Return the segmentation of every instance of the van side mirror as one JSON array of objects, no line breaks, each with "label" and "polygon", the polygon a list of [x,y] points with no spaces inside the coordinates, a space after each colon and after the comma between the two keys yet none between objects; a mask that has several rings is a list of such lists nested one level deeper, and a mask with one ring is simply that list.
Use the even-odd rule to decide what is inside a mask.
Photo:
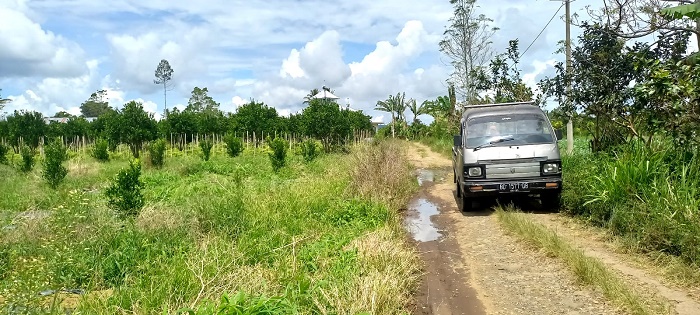
[{"label": "van side mirror", "polygon": [[453,139],[453,146],[457,147],[461,146],[462,142],[462,136],[460,135],[455,135]]},{"label": "van side mirror", "polygon": [[558,140],[562,140],[563,138],[563,133],[561,129],[556,129],[555,131],[555,135],[557,139]]}]

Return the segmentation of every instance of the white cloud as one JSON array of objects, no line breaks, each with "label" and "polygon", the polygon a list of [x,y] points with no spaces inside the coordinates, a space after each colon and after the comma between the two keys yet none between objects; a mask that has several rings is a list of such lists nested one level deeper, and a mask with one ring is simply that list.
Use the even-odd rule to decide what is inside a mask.
[{"label": "white cloud", "polygon": [[[79,45],[49,31],[45,31],[39,24],[33,21],[23,12],[6,7],[0,7],[0,38],[2,38],[2,45],[0,45],[0,78],[17,77],[76,77],[86,72],[84,53]],[[20,2],[16,7],[24,7],[24,3]]]},{"label": "white cloud", "polygon": [[210,46],[209,39],[209,31],[203,28],[180,28],[160,32],[152,31],[138,35],[109,35],[108,40],[112,50],[112,59],[115,66],[113,76],[125,83],[125,87],[147,94],[158,91],[160,87],[152,82],[155,78],[155,70],[162,59],[167,59],[174,72],[171,83],[179,87],[180,94],[187,96],[193,87],[185,83],[191,83],[191,78],[206,74],[206,63],[201,54],[202,50],[206,50]]},{"label": "white cloud", "polygon": [[24,109],[29,110],[35,110],[41,112],[45,115],[52,115],[59,111],[79,107],[81,103],[87,99],[94,90],[89,90],[97,80],[97,76],[99,65],[98,61],[94,60],[90,60],[85,65],[89,73],[76,78],[46,78],[33,84],[32,88],[25,90],[21,95],[11,95],[7,97],[13,101],[7,105],[6,110],[11,111]]},{"label": "white cloud", "polygon": [[446,90],[444,82],[448,72],[445,67],[435,66],[412,68],[411,63],[421,56],[424,52],[437,50],[438,35],[427,32],[420,21],[409,21],[395,38],[396,45],[387,40],[377,43],[374,50],[370,52],[360,61],[347,64],[343,61],[343,48],[337,39],[342,35],[336,32],[325,32],[315,39],[309,42],[300,50],[292,49],[287,58],[282,61],[278,76],[258,81],[254,84],[252,94],[257,100],[261,100],[285,112],[295,112],[302,108],[302,101],[312,88],[320,88],[324,83],[336,91],[336,95],[342,99],[338,102],[345,104],[345,98],[352,98],[352,107],[371,113],[377,100],[386,98],[390,94],[405,92],[408,98],[416,98],[419,102],[443,94]]}]

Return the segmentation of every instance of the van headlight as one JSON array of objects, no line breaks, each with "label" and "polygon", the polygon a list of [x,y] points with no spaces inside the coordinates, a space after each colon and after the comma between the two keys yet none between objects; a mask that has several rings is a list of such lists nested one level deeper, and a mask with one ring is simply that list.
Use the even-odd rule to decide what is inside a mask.
[{"label": "van headlight", "polygon": [[545,175],[551,175],[560,174],[561,172],[561,167],[560,163],[556,162],[547,162],[542,164],[542,174]]},{"label": "van headlight", "polygon": [[468,170],[468,177],[481,177],[482,175],[482,168],[480,167],[469,167]]}]

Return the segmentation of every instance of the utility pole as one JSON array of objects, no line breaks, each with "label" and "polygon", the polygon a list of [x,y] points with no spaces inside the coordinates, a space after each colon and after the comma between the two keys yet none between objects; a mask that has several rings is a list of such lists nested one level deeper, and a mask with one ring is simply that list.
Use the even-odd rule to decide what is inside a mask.
[{"label": "utility pole", "polygon": [[[564,0],[566,8],[565,7],[566,15],[566,69],[567,77],[570,77],[571,65],[571,43],[570,28],[571,24],[570,3],[571,0]],[[572,123],[573,109],[569,114],[567,125],[567,153],[572,155],[573,151],[574,138],[573,133],[573,121]],[[571,89],[571,85],[570,80],[567,80],[566,92],[567,96],[565,102],[566,100],[566,108],[571,108],[571,103],[569,97]]]}]

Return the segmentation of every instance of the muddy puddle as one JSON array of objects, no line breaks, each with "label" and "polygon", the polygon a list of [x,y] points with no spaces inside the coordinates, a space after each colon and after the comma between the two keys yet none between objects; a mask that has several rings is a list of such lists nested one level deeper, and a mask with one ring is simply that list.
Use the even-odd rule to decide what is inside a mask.
[{"label": "muddy puddle", "polygon": [[421,198],[413,201],[409,206],[409,210],[413,212],[406,220],[406,227],[411,234],[414,240],[421,242],[425,242],[438,240],[443,235],[436,227],[431,218],[431,217],[440,213],[437,206],[425,199]]},{"label": "muddy puddle", "polygon": [[[415,241],[422,242],[426,242],[438,240],[442,236],[441,232],[432,221],[431,217],[440,213],[438,207],[427,199],[425,198],[419,198],[412,200],[408,207],[409,212],[404,225]],[[425,169],[419,169],[417,175],[418,185],[423,186],[427,183],[434,181],[435,175],[434,171]]]},{"label": "muddy puddle", "polygon": [[433,182],[435,177],[435,172],[431,170],[423,169],[418,169],[417,179],[419,186],[423,186],[425,183],[429,182]]}]

